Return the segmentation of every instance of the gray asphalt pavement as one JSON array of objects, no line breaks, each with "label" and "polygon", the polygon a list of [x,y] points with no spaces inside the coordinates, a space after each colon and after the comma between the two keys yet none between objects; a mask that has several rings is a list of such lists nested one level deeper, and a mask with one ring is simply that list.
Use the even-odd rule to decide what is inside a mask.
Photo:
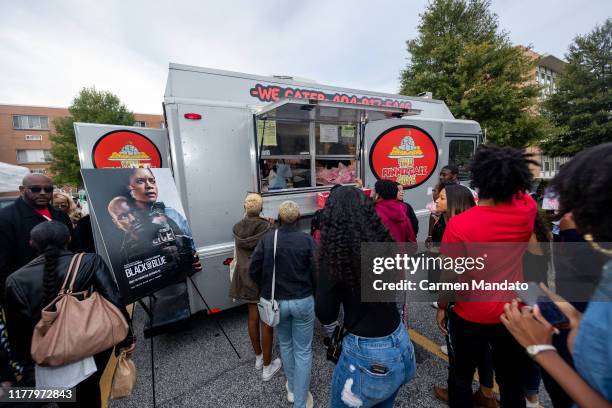
[{"label": "gray asphalt pavement", "polygon": [[[201,313],[192,318],[188,327],[176,333],[164,334],[154,338],[154,348],[156,399],[157,407],[220,407],[231,408],[254,407],[291,407],[286,399],[284,375],[280,372],[268,383],[261,382],[261,372],[254,369],[254,358],[246,328],[246,308],[242,306],[216,314],[217,318],[236,347],[242,358],[238,358],[218,328],[214,318]],[[416,377],[399,391],[395,407],[446,407],[432,396],[433,385],[445,385],[447,369],[446,362],[415,342],[417,365]],[[151,374],[150,340],[142,338],[142,330],[147,317],[141,308],[137,306],[134,318],[134,326],[138,335],[137,350],[134,357],[138,372],[137,386],[132,395],[127,399],[110,402],[109,407],[116,408],[148,407],[153,405]],[[311,388],[316,407],[328,407],[333,364],[326,360],[321,326],[316,324],[313,348],[313,362]],[[411,328],[437,344],[443,344],[443,338],[435,326],[435,310],[427,304],[413,303],[408,306],[409,315],[408,321]],[[547,407],[551,406],[543,389],[541,393],[542,406]],[[275,356],[280,355],[275,344]]]}]

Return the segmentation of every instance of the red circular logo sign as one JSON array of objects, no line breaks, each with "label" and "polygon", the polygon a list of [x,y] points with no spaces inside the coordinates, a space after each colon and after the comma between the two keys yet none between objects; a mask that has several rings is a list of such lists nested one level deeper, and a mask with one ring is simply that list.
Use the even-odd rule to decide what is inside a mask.
[{"label": "red circular logo sign", "polygon": [[438,160],[438,150],[433,138],[423,130],[413,126],[404,125],[388,129],[377,138],[371,147],[369,159],[371,169],[374,175],[378,179],[392,180],[402,184],[404,188],[413,188],[420,185],[426,181],[436,169]]},{"label": "red circular logo sign", "polygon": [[102,136],[96,143],[93,149],[92,158],[93,164],[95,168],[129,168],[148,167],[157,168],[161,167],[161,155],[154,143],[142,134],[129,130],[116,130],[108,133]]}]

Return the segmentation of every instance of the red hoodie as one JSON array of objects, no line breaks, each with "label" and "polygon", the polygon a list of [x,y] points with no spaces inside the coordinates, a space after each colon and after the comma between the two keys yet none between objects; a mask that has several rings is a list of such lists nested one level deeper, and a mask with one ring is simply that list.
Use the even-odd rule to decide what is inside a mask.
[{"label": "red hoodie", "polygon": [[383,200],[376,203],[375,210],[392,237],[397,242],[416,242],[415,235],[409,218],[406,213],[406,208],[403,202],[393,199],[389,200]]}]

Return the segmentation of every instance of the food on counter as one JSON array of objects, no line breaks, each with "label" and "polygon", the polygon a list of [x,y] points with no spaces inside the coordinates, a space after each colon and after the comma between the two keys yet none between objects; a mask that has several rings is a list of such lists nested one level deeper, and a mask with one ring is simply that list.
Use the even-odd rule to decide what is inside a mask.
[{"label": "food on counter", "polygon": [[317,185],[326,185],[341,184],[354,183],[356,176],[356,171],[355,164],[351,163],[348,167],[341,162],[339,162],[337,167],[328,168],[324,166],[316,166],[316,181]]}]

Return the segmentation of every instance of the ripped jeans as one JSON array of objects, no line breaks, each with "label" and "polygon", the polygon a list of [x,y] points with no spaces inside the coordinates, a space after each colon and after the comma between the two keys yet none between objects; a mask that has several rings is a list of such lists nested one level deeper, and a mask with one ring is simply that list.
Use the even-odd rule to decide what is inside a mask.
[{"label": "ripped jeans", "polygon": [[349,333],[343,340],[343,350],[333,374],[330,407],[334,408],[357,407],[363,408],[376,407],[386,408],[392,406],[401,385],[406,384],[414,376],[416,369],[414,350],[404,324],[400,323],[397,329],[389,336],[374,338],[359,337]]}]

